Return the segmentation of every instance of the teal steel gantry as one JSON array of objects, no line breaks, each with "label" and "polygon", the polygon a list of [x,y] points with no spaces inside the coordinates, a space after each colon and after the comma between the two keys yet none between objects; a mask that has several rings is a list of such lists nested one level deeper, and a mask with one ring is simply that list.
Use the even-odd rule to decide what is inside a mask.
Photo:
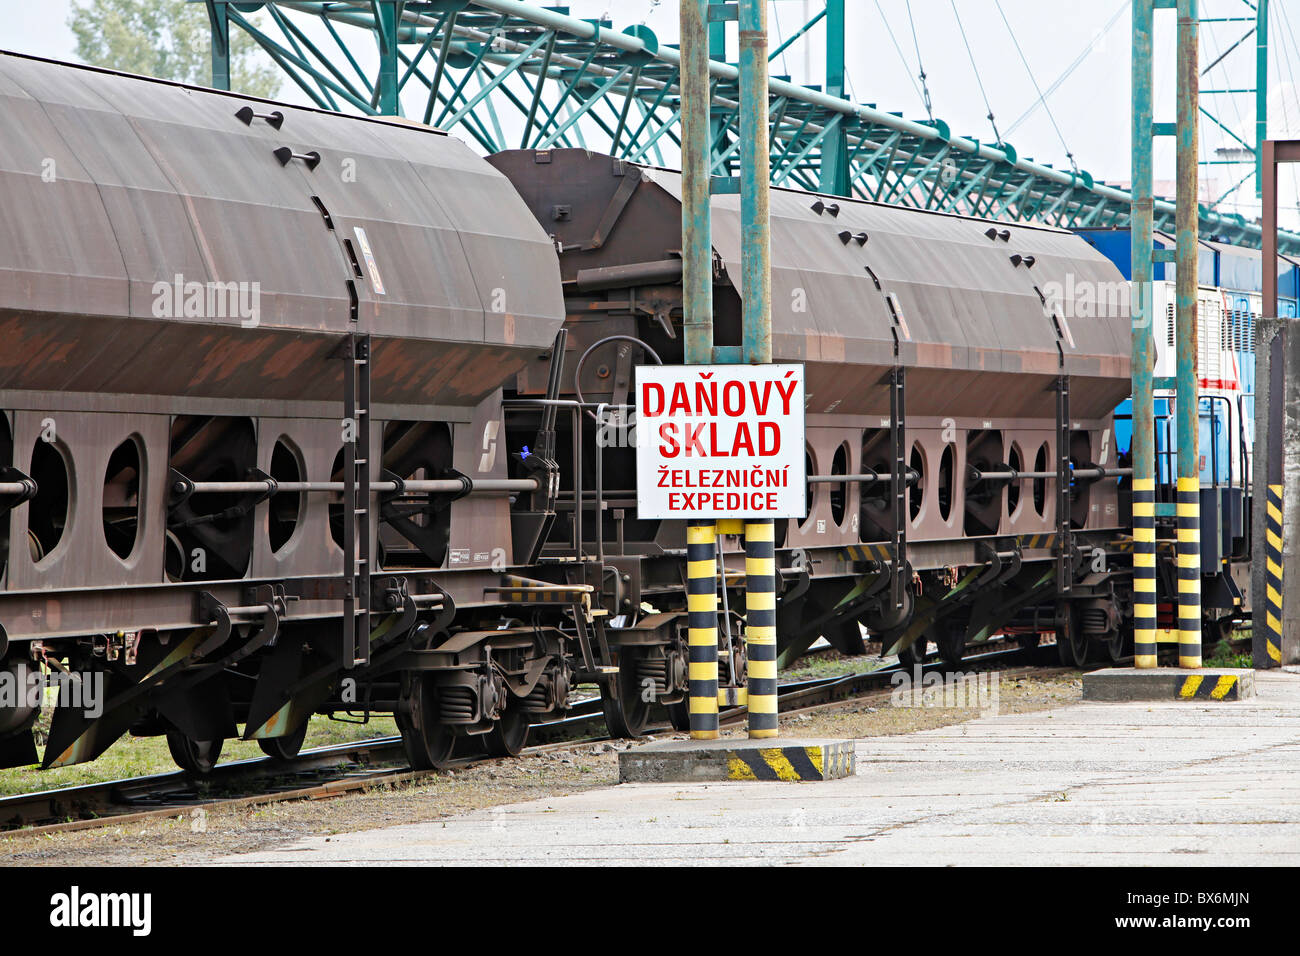
[{"label": "teal steel gantry", "polygon": [[[324,109],[407,116],[466,135],[487,153],[510,148],[588,147],[632,161],[677,166],[681,157],[681,55],[640,24],[617,30],[610,21],[572,18],[565,7],[546,7],[514,0],[276,0],[259,4],[231,0],[191,0],[207,4],[212,24],[214,86],[229,87],[229,30],[238,28],[252,38],[313,103]],[[771,183],[955,213],[1074,227],[1128,226],[1133,195],[1096,179],[1085,170],[1059,169],[1021,157],[1013,146],[954,134],[942,119],[915,121],[844,97],[844,0],[827,0],[826,7],[784,44],[807,38],[825,22],[828,72],[824,89],[804,87],[773,76],[767,86]],[[710,167],[715,176],[739,175],[740,70],[726,61],[724,23],[709,21]],[[1261,227],[1241,216],[1204,206],[1198,214],[1201,237],[1259,248]],[[1153,229],[1174,231],[1174,202],[1153,202]],[[1280,251],[1300,255],[1300,235],[1281,233]]]}]

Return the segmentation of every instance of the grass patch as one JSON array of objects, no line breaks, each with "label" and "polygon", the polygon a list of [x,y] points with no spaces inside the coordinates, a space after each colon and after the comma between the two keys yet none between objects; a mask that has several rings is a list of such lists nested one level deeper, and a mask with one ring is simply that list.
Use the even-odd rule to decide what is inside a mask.
[{"label": "grass patch", "polygon": [[837,652],[830,655],[800,660],[795,667],[783,670],[780,675],[781,681],[797,681],[846,676],[874,671],[886,663],[879,657],[871,656],[844,656]]},{"label": "grass patch", "polygon": [[1254,660],[1249,652],[1238,652],[1227,639],[1222,639],[1213,646],[1210,656],[1203,661],[1203,666],[1223,668],[1251,668]]},{"label": "grass patch", "polygon": [[[177,767],[170,754],[165,737],[134,737],[125,734],[95,761],[42,771],[38,765],[0,770],[0,796],[4,796],[107,781],[137,776],[173,772]],[[366,724],[347,723],[316,715],[310,721],[304,749],[354,742],[398,733],[395,723],[390,716],[375,716]],[[264,756],[256,742],[228,739],[222,748],[221,763]],[[43,743],[49,726],[49,716],[46,710],[37,725],[38,743]]]}]

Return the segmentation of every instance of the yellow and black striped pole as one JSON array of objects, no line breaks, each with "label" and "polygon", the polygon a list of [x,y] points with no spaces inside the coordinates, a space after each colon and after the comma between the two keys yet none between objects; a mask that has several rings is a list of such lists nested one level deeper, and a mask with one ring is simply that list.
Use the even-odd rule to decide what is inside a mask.
[{"label": "yellow and black striped pole", "polygon": [[[1267,501],[1265,521],[1265,604],[1262,617],[1264,646],[1271,665],[1279,665],[1281,660],[1283,571],[1283,485],[1270,483],[1267,487]],[[1261,615],[1256,611],[1254,618],[1256,622],[1260,622]]]},{"label": "yellow and black striped pole", "polygon": [[1135,666],[1139,668],[1153,668],[1157,666],[1157,600],[1156,587],[1154,501],[1154,478],[1135,478],[1132,487],[1132,513],[1134,542],[1133,557],[1134,619],[1134,648]]},{"label": "yellow and black striped pole", "polygon": [[1176,521],[1177,535],[1176,568],[1179,647],[1179,665],[1188,669],[1201,667],[1201,595],[1200,508],[1198,330],[1198,270],[1199,240],[1198,198],[1199,152],[1198,48],[1199,25],[1197,0],[1177,0],[1176,179],[1176,273],[1175,277],[1176,333],[1176,420],[1177,450]]},{"label": "yellow and black striped pole", "polygon": [[1179,667],[1199,668],[1202,662],[1201,601],[1201,561],[1199,519],[1200,477],[1185,477],[1180,475],[1177,484],[1176,513],[1177,530],[1176,575],[1178,594],[1178,625]]},{"label": "yellow and black striped pole", "polygon": [[717,606],[716,530],[712,523],[687,525],[687,552],[688,668],[688,687],[690,736],[695,739],[716,739],[719,735],[718,695]]},{"label": "yellow and black striped pole", "polygon": [[748,717],[750,738],[770,738],[778,735],[775,561],[774,526],[771,519],[746,521],[745,527],[746,575],[746,642],[748,685]]}]

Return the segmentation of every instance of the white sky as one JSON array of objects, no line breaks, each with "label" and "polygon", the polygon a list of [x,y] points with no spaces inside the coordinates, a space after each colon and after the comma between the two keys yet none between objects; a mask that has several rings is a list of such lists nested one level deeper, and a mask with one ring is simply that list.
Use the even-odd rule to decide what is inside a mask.
[{"label": "white sky", "polygon": [[[917,44],[926,71],[934,115],[947,121],[954,133],[994,140],[985,105],[957,21],[958,13],[1001,134],[1024,157],[1067,168],[1066,146],[1097,179],[1126,184],[1129,178],[1129,66],[1131,14],[1126,0],[848,0],[847,63],[851,97],[912,118],[926,118],[917,78]],[[1300,72],[1300,0],[1271,0],[1269,136],[1300,137],[1300,103],[1295,82]],[[0,48],[71,60],[75,41],[66,23],[72,0],[0,0]],[[589,19],[607,13],[618,28],[645,21],[665,44],[677,41],[677,4],[670,0],[569,0],[570,15]],[[1174,11],[1157,11],[1156,119],[1174,119]],[[824,29],[820,24],[773,64],[774,73],[790,74],[794,81],[820,83],[824,78]],[[1201,81],[1204,89],[1254,86],[1255,39],[1252,35]],[[1253,144],[1255,107],[1253,95],[1203,97],[1203,104],[1241,138]],[[769,8],[770,43],[773,49],[821,5],[813,0],[776,0]],[[1250,23],[1202,24],[1202,69],[1249,30]],[[1215,199],[1248,170],[1246,166],[1203,167],[1202,194]],[[1200,0],[1200,17],[1254,16],[1245,0]],[[1231,136],[1202,118],[1202,159],[1210,159],[1215,148],[1232,144]],[[1174,171],[1172,139],[1157,140],[1155,178],[1172,182]],[[1298,228],[1296,176],[1282,188],[1283,224]],[[1223,208],[1256,218],[1253,179]],[[1088,55],[1046,99],[1051,113],[1039,105],[1034,83],[1046,91],[1085,50]],[[1026,69],[1001,13],[1011,27],[1033,75]],[[300,100],[295,90],[285,86],[285,98]]]}]

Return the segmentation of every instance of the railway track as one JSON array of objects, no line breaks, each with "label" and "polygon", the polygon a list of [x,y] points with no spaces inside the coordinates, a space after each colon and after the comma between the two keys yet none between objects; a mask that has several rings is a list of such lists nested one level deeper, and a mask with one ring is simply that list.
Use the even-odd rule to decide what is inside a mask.
[{"label": "railway track", "polygon": [[[178,771],[0,798],[0,830],[53,833],[190,813],[200,808],[248,806],[303,799],[320,799],[418,780],[443,771],[415,771],[406,766],[400,736],[386,736],[309,750],[290,761],[256,758],[221,764],[203,779]],[[863,673],[795,681],[778,686],[779,708],[782,714],[807,713],[890,695],[893,676],[905,668],[895,665]],[[599,698],[576,702],[573,714],[562,720],[534,725],[525,755],[607,741]],[[1044,668],[1049,647],[1026,652],[1013,644],[966,656],[961,667],[973,671],[999,669],[1009,674],[1065,672],[1067,668]],[[446,768],[453,770],[500,759],[466,752]],[[744,707],[730,707],[720,713],[721,724],[734,726],[745,719]],[[932,658],[924,664],[925,673],[944,669],[942,663]],[[666,723],[648,727],[650,733],[672,732]]]}]

